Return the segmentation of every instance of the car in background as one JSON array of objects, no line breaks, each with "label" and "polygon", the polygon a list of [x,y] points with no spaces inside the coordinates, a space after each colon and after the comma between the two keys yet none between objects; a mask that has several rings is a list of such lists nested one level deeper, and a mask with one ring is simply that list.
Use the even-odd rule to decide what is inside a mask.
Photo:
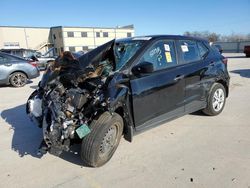
[{"label": "car in background", "polygon": [[222,45],[216,44],[212,44],[212,48],[213,47],[219,51],[220,53],[221,55],[223,51],[223,50],[221,46]]},{"label": "car in background", "polygon": [[76,59],[77,59],[86,53],[83,51],[79,51],[77,52],[72,52],[73,57]]},{"label": "car in background", "polygon": [[8,53],[8,54],[17,56],[25,58],[28,57],[36,52],[36,50],[21,48],[17,48],[19,49],[1,49],[0,52],[3,52]]},{"label": "car in background", "polygon": [[250,57],[250,46],[244,46],[244,52],[246,55],[246,57]]},{"label": "car in background", "polygon": [[22,87],[26,84],[28,79],[32,79],[37,77],[41,74],[40,73],[37,67],[37,63],[33,60],[29,60],[16,56],[1,52],[0,53],[0,84],[9,84],[14,87]]},{"label": "car in background", "polygon": [[32,54],[32,55],[27,58],[30,59],[31,59],[37,62],[38,69],[41,70],[46,70],[48,66],[48,64],[49,64],[55,60],[57,56],[55,56],[53,52],[54,48],[52,48],[44,54],[39,53],[41,52],[36,52]]}]

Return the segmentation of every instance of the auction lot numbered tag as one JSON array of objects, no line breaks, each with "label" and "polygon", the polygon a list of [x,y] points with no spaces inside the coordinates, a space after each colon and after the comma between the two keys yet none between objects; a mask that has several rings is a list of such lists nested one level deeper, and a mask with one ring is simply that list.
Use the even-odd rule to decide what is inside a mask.
[{"label": "auction lot numbered tag", "polygon": [[170,46],[168,44],[164,44],[164,47],[165,51],[171,52],[170,51]]},{"label": "auction lot numbered tag", "polygon": [[171,53],[169,52],[165,52],[165,55],[167,63],[171,63],[172,61]]},{"label": "auction lot numbered tag", "polygon": [[183,52],[188,52],[189,50],[187,45],[181,45],[181,48]]},{"label": "auction lot numbered tag", "polygon": [[77,130],[76,128],[76,133],[77,133],[80,139],[81,139],[86,136],[86,135],[90,133],[90,129],[89,128],[86,124],[82,124]]}]

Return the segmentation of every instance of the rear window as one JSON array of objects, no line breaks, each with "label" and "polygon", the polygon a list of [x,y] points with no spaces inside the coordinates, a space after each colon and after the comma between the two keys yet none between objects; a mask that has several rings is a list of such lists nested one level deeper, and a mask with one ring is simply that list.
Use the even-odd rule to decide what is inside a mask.
[{"label": "rear window", "polygon": [[203,59],[206,57],[209,52],[209,49],[201,42],[196,43],[198,44],[198,48],[200,53],[200,57]]},{"label": "rear window", "polygon": [[4,64],[4,63],[8,62],[8,59],[4,56],[0,55],[0,64]]},{"label": "rear window", "polygon": [[210,46],[213,51],[214,54],[217,55],[221,55],[218,49],[219,48],[217,48],[213,45]]},{"label": "rear window", "polygon": [[181,40],[180,43],[180,45],[184,61],[187,63],[193,62],[201,60],[199,53],[199,50],[196,42],[195,41],[187,40]]},{"label": "rear window", "polygon": [[25,59],[21,57],[16,56],[8,54],[5,55],[8,60],[11,61],[25,61]]}]

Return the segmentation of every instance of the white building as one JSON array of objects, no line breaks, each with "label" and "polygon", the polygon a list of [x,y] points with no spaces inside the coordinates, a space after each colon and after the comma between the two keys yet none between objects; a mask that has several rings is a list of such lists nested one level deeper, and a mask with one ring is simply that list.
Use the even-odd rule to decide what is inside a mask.
[{"label": "white building", "polygon": [[121,38],[130,37],[134,36],[134,28],[133,24],[128,26],[111,28],[101,27],[68,27],[64,26],[50,27],[33,27],[11,26],[0,26],[0,49],[31,49],[38,50],[42,52],[47,51],[51,47],[55,47],[55,51],[57,55],[62,51],[86,51],[94,48],[115,38]]}]

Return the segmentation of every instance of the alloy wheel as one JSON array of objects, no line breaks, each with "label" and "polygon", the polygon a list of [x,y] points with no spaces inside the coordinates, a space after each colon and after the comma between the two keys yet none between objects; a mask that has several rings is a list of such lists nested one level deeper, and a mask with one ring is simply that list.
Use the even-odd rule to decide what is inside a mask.
[{"label": "alloy wheel", "polygon": [[213,101],[212,103],[214,111],[218,112],[219,111],[221,110],[224,104],[225,99],[225,95],[223,89],[219,88],[214,92]]},{"label": "alloy wheel", "polygon": [[12,81],[13,80],[12,82],[15,87],[20,87],[25,85],[26,83],[26,76],[20,73],[16,73],[18,74],[13,75]]}]

